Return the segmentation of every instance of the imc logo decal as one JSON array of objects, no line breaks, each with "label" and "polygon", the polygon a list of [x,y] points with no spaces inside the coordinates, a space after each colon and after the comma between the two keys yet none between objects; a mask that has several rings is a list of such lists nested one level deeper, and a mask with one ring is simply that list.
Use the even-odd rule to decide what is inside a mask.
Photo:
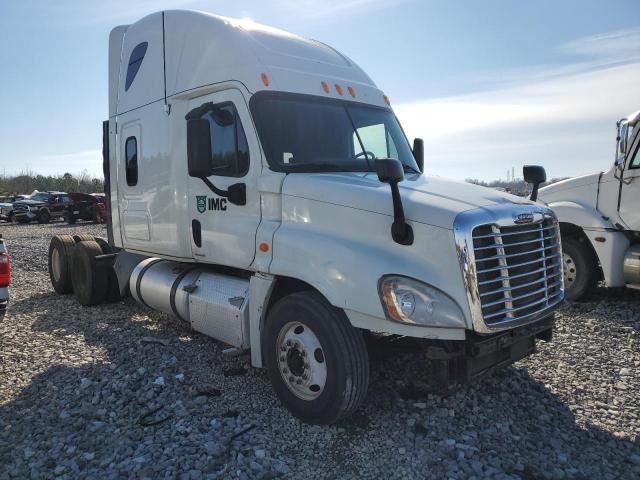
[{"label": "imc logo decal", "polygon": [[207,198],[207,196],[196,196],[196,205],[198,213],[203,213],[207,210],[227,211],[227,200],[224,198],[215,197],[217,198]]},{"label": "imc logo decal", "polygon": [[197,211],[200,213],[204,213],[206,209],[207,203],[207,197],[205,196],[196,196],[196,201]]}]

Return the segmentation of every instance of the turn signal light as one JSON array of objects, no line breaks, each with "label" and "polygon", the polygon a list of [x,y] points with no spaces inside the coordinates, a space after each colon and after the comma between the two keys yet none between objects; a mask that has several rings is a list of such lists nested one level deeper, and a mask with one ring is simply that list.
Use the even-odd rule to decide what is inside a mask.
[{"label": "turn signal light", "polygon": [[9,255],[5,252],[0,252],[0,288],[7,287],[10,285],[10,262]]},{"label": "turn signal light", "polygon": [[268,244],[263,242],[264,243],[260,243],[259,248],[260,251],[265,253],[269,251],[269,246]]}]

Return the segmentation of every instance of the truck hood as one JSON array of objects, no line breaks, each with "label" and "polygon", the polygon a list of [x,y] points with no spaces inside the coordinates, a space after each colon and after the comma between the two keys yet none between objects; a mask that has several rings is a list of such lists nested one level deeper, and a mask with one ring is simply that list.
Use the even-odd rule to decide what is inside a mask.
[{"label": "truck hood", "polygon": [[[506,203],[517,204],[531,204],[529,200],[492,189],[463,182],[454,181],[428,175],[408,174],[399,185],[406,218],[412,221],[452,229],[455,217],[461,212],[477,208]],[[282,194],[369,211],[392,216],[393,208],[390,186],[379,181],[376,174],[371,172],[361,173],[298,173],[288,174],[282,186]]]},{"label": "truck hood", "polygon": [[[564,180],[550,185],[540,189],[539,194],[539,199],[546,203],[549,203],[560,200],[574,199],[578,197],[582,198],[588,192],[595,202],[595,196],[591,195],[591,191],[597,187],[601,173],[593,173]],[[568,191],[577,189],[577,197]]]},{"label": "truck hood", "polygon": [[18,201],[13,204],[14,207],[20,205],[26,205],[30,207],[33,206],[40,206],[45,204],[45,202],[33,200],[20,200],[22,201]]}]

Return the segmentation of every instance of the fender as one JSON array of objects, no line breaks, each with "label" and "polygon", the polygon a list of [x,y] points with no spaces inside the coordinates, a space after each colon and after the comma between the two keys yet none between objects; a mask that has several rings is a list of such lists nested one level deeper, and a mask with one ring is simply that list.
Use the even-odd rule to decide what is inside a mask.
[{"label": "fender", "polygon": [[547,204],[556,214],[560,223],[570,224],[580,228],[588,239],[599,261],[603,274],[605,282],[609,287],[615,287],[624,286],[623,272],[622,270],[624,255],[630,243],[624,233],[614,228],[610,221],[595,209],[570,201],[560,201]]}]

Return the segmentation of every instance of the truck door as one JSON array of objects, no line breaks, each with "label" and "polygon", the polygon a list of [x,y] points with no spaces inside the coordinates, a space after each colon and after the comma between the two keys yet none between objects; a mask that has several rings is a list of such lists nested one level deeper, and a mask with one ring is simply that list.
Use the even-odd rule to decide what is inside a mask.
[{"label": "truck door", "polygon": [[630,230],[640,231],[640,134],[638,134],[631,145],[629,159],[622,176],[622,181],[620,199],[619,213],[622,220]]},{"label": "truck door", "polygon": [[[188,110],[190,114],[208,120],[211,143],[211,175],[201,178],[189,177],[188,211],[190,216],[192,250],[194,258],[199,261],[243,268],[250,266],[255,255],[255,236],[260,220],[260,199],[256,182],[261,171],[261,153],[246,102],[239,90],[231,89],[200,97],[190,101]],[[234,203],[223,195],[230,189],[241,187],[243,183],[246,193],[246,202]]]}]

